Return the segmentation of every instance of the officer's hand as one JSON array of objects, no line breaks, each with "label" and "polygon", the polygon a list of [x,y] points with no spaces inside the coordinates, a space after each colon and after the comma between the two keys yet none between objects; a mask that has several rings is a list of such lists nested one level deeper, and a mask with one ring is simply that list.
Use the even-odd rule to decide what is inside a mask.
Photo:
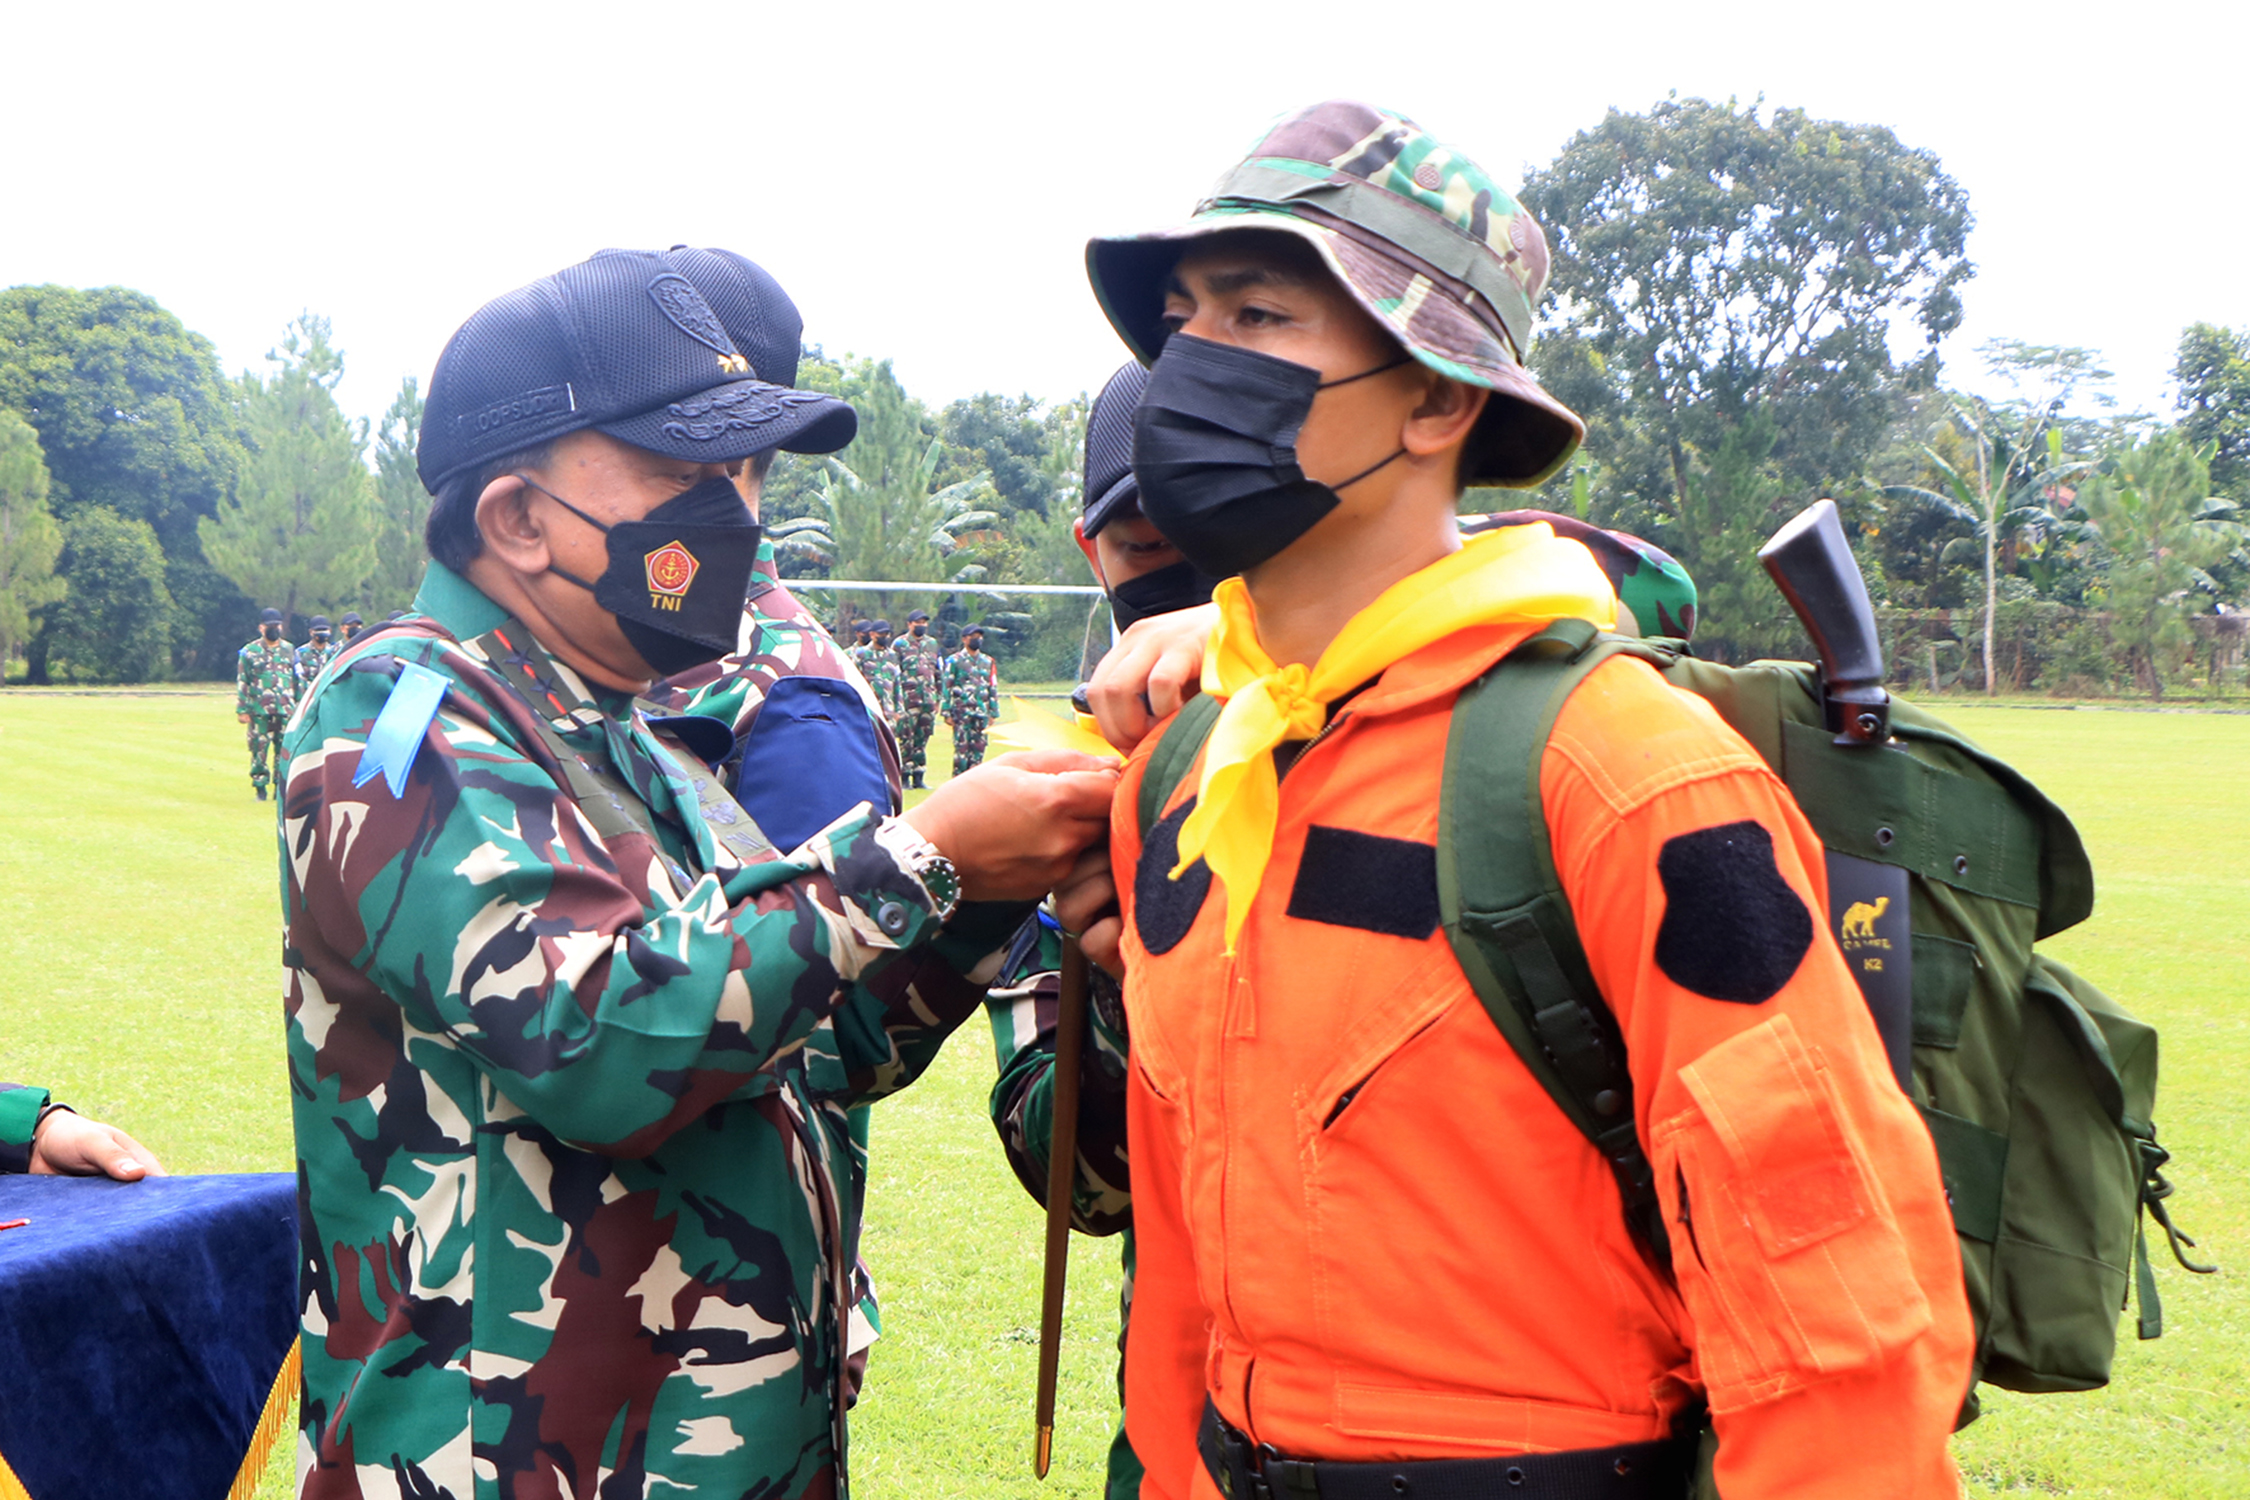
[{"label": "officer's hand", "polygon": [[1107,841],[1088,847],[1065,880],[1055,890],[1055,915],[1065,932],[1077,934],[1085,956],[1115,977],[1123,978],[1123,963],[1120,949],[1122,925]]},{"label": "officer's hand", "polygon": [[1105,835],[1119,771],[1113,762],[1071,751],[1039,750],[1002,755],[940,785],[927,800],[902,817],[952,861],[960,877],[964,900],[1032,900],[1052,890],[1069,875],[1080,852]]},{"label": "officer's hand", "polygon": [[84,1118],[69,1110],[52,1110],[35,1131],[29,1169],[33,1174],[94,1176],[101,1175],[128,1182],[167,1174],[153,1155],[121,1130]]},{"label": "officer's hand", "polygon": [[1087,689],[1088,700],[1105,740],[1129,753],[1157,722],[1171,714],[1198,692],[1206,641],[1218,618],[1217,605],[1209,604],[1146,618],[1134,623],[1099,664]]},{"label": "officer's hand", "polygon": [[237,717],[239,723],[248,724],[250,720],[250,716],[246,713],[238,713]]}]

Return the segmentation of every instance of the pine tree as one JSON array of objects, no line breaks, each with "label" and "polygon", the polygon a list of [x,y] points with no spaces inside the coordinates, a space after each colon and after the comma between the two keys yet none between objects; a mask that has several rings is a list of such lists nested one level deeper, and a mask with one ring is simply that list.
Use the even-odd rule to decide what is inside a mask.
[{"label": "pine tree", "polygon": [[280,349],[267,357],[280,368],[264,380],[246,372],[241,385],[248,448],[235,496],[198,525],[203,548],[211,564],[253,600],[293,616],[320,610],[336,612],[357,600],[377,561],[375,488],[361,457],[366,429],[347,420],[332,393],[344,370],[341,356],[329,343],[329,321],[306,313],[290,325]]},{"label": "pine tree", "polygon": [[416,466],[416,452],[424,407],[416,376],[407,376],[376,432],[375,487],[378,538],[376,563],[364,589],[364,604],[371,618],[411,604],[428,561],[424,531],[432,500],[422,484]]}]

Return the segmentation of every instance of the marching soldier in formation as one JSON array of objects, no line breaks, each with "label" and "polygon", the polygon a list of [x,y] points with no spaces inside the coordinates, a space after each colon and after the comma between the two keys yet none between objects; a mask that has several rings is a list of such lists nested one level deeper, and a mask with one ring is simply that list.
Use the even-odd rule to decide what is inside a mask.
[{"label": "marching soldier in formation", "polygon": [[336,653],[338,646],[332,639],[332,625],[326,616],[316,615],[310,620],[308,641],[297,648],[293,657],[297,697],[301,698],[327,663]]},{"label": "marching soldier in formation", "polygon": [[349,644],[364,628],[364,621],[358,613],[353,612],[344,614],[339,622],[341,629],[340,644]]},{"label": "marching soldier in formation", "polygon": [[250,778],[258,801],[266,800],[273,777],[280,772],[281,737],[297,698],[296,653],[282,634],[283,618],[279,610],[268,608],[261,613],[258,636],[238,651],[237,719],[246,726],[251,763]]},{"label": "marching soldier in formation", "polygon": [[899,739],[909,786],[924,788],[928,745],[943,699],[940,668],[944,657],[940,644],[929,632],[929,615],[918,608],[909,614],[907,632],[890,644],[899,666]]},{"label": "marching soldier in formation", "polygon": [[[771,450],[835,452],[857,425],[844,402],[793,388],[797,321],[785,302],[789,355],[752,361],[689,278],[694,252],[608,251],[485,306],[438,359],[417,461],[432,495],[429,568],[411,614],[352,643],[293,722],[284,821],[285,994],[304,1228],[301,1496],[396,1500],[483,1493],[844,1495],[847,1381],[859,1209],[850,1109],[910,1082],[981,998],[1009,935],[1101,830],[1117,778],[1093,759],[1055,751],[984,766],[900,817],[864,798],[804,840],[780,849],[691,748],[702,736],[644,719],[633,696],[739,651],[762,539],[728,471]],[[784,747],[758,769],[780,788],[822,770]]]},{"label": "marching soldier in formation", "polygon": [[995,660],[982,650],[984,628],[973,623],[964,630],[961,650],[943,659],[940,698],[944,716],[952,729],[954,746],[953,775],[958,776],[983,761],[989,727],[999,710]]}]

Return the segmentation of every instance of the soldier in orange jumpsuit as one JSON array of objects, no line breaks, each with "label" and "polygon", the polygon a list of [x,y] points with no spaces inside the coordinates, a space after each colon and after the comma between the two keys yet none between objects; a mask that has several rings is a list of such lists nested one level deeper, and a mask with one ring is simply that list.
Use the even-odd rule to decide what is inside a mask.
[{"label": "soldier in orange jumpsuit", "polygon": [[[1438,923],[1436,812],[1451,704],[1460,690],[1553,618],[1613,619],[1615,599],[1585,548],[1533,524],[1461,542],[1453,512],[1462,481],[1536,483],[1562,464],[1583,428],[1519,363],[1546,266],[1542,232],[1501,188],[1400,116],[1333,103],[1282,121],[1184,229],[1092,245],[1089,265],[1111,321],[1153,368],[1134,448],[1146,515],[1222,588],[1202,682],[1226,707],[1143,845],[1136,804],[1156,734],[1141,742],[1119,791],[1111,836],[1132,1051],[1128,1108],[1139,1263],[1125,1405],[1147,1497],[1681,1495],[1706,1420],[1726,1500],[1956,1494],[1947,1438],[1967,1387],[1972,1331],[1935,1156],[1826,929],[1822,849],[1777,779],[1709,708],[1629,658],[1605,662],[1564,705],[1540,761],[1540,793],[1563,892],[1628,1055],[1637,1130],[1655,1170],[1669,1269],[1629,1229],[1615,1176],[1528,1072],[1476,999]],[[1066,892],[1063,917],[1090,920],[1104,891]],[[1117,928],[1094,922],[1086,938],[1099,957]]]}]

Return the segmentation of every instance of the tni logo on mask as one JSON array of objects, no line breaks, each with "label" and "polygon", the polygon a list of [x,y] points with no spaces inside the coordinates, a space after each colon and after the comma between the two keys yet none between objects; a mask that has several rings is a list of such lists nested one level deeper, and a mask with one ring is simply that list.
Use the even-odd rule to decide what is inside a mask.
[{"label": "tni logo on mask", "polygon": [[700,565],[697,559],[679,541],[675,540],[646,554],[644,560],[652,608],[677,612],[681,607],[680,600],[689,590]]}]

